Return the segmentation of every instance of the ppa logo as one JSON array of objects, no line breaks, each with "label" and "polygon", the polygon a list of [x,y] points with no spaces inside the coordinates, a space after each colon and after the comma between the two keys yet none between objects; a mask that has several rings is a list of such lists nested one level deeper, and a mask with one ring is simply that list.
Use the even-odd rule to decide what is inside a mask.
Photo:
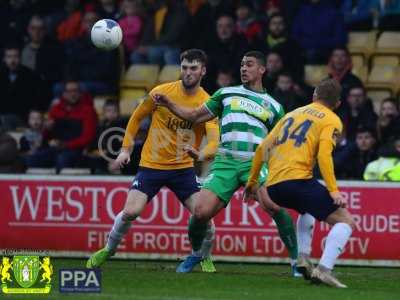
[{"label": "ppa logo", "polygon": [[62,293],[101,293],[101,269],[59,269],[59,291]]}]

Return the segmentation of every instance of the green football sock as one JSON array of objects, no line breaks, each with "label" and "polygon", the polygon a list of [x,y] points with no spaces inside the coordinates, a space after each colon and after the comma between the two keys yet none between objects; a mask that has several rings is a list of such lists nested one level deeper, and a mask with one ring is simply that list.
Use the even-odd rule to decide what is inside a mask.
[{"label": "green football sock", "polygon": [[289,253],[290,258],[295,260],[298,256],[298,251],[296,235],[295,230],[292,219],[285,209],[281,208],[278,212],[273,215],[272,217],[276,224],[279,232],[280,237],[284,243]]},{"label": "green football sock", "polygon": [[207,223],[203,223],[196,220],[192,215],[189,220],[188,232],[189,238],[191,242],[193,250],[196,251],[200,250],[203,240],[205,237],[207,230]]}]

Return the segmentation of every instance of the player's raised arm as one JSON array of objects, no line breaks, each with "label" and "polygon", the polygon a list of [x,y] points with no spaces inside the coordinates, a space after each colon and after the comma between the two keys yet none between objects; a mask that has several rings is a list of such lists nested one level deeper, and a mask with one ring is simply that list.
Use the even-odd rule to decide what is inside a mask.
[{"label": "player's raised arm", "polygon": [[179,117],[185,120],[187,120],[195,124],[205,122],[210,120],[214,118],[214,117],[204,105],[194,109],[190,108],[186,108],[178,105],[172,101],[165,95],[156,93],[153,96],[154,103],[159,106],[164,106],[168,108],[172,112]]},{"label": "player's raised arm", "polygon": [[[341,131],[341,124],[337,125],[329,125],[325,127],[322,131],[320,136],[319,149],[317,157],[320,170],[322,176],[326,184],[328,190],[331,194],[335,194],[339,192],[336,181],[334,170],[334,166],[332,156],[332,152],[340,135]],[[336,203],[340,205],[342,203]]]}]

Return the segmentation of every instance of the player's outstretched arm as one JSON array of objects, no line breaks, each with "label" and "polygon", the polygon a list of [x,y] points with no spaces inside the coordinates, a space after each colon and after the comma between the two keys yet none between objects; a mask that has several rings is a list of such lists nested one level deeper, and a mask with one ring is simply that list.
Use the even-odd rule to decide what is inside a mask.
[{"label": "player's outstretched arm", "polygon": [[280,131],[282,124],[282,118],[257,148],[254,155],[248,181],[245,188],[244,200],[247,201],[251,200],[252,195],[257,191],[258,181],[259,176],[262,166],[264,162],[268,161],[268,156],[270,151],[274,145]]},{"label": "player's outstretched arm", "polygon": [[213,119],[214,117],[204,105],[194,109],[186,108],[180,106],[173,102],[166,96],[162,94],[154,94],[153,99],[154,103],[159,106],[164,106],[168,108],[172,112],[176,115],[181,118],[189,121],[193,123],[200,123],[208,121]]},{"label": "player's outstretched arm", "polygon": [[269,143],[270,145],[269,137],[268,137],[263,140],[263,141],[257,148],[255,152],[255,154],[252,161],[252,166],[246,186],[247,187],[253,187],[257,185],[260,172],[263,164],[267,159],[267,152],[269,149]]},{"label": "player's outstretched arm", "polygon": [[322,177],[324,180],[327,188],[335,204],[344,207],[346,204],[338,189],[335,175],[334,170],[334,166],[333,162],[332,153],[335,143],[334,137],[335,133],[335,128],[328,127],[323,130],[320,138],[318,155],[317,158],[319,167]]},{"label": "player's outstretched arm", "polygon": [[340,193],[337,186],[336,181],[332,156],[333,146],[332,142],[325,140],[321,140],[319,146],[318,159],[318,163],[323,180],[324,179],[327,188],[335,204],[344,207],[346,203]]},{"label": "player's outstretched arm", "polygon": [[246,186],[245,186],[243,198],[244,202],[249,202],[256,198],[256,194],[258,190],[258,180],[261,169],[263,164],[267,159],[267,152],[269,149],[269,145],[271,142],[268,136],[263,141],[257,148],[254,156],[252,162],[252,166]]},{"label": "player's outstretched arm", "polygon": [[216,119],[206,122],[205,127],[206,131],[207,143],[205,147],[201,150],[199,160],[205,160],[213,158],[216,154],[218,150],[219,142],[219,138],[220,134],[219,130],[219,126]]}]

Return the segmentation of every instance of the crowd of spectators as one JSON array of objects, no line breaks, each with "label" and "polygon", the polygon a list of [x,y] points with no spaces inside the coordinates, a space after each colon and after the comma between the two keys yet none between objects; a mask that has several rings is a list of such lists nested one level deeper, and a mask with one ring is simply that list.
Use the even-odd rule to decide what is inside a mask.
[{"label": "crowd of spectators", "polygon": [[[364,84],[352,71],[351,56],[346,47],[349,30],[395,30],[400,28],[400,0],[158,0],[71,0],[57,1],[35,0],[12,0],[0,2],[0,23],[2,30],[1,48],[0,88],[2,100],[0,116],[0,172],[18,172],[27,168],[55,167],[57,171],[72,167],[88,167],[95,173],[115,173],[116,169],[98,153],[98,141],[103,132],[112,127],[125,127],[127,120],[120,116],[118,102],[111,100],[105,102],[101,119],[96,113],[92,99],[99,95],[118,95],[121,70],[133,64],[177,65],[181,51],[188,48],[200,48],[206,51],[209,60],[203,85],[210,94],[221,87],[239,84],[239,68],[242,55],[250,49],[262,51],[266,56],[267,65],[264,83],[267,92],[279,101],[288,112],[311,101],[313,89],[304,80],[304,65],[309,64],[325,64],[331,77],[342,84],[342,103],[337,112],[344,124],[344,133],[335,150],[334,160],[338,178],[361,179],[368,164],[384,157],[400,159],[400,124],[399,101],[395,98],[385,99],[380,105],[379,111],[375,111],[371,100],[367,96]],[[123,31],[123,50],[103,51],[96,49],[90,41],[90,30],[94,23],[101,18],[110,18],[118,21]],[[134,174],[140,155],[140,146],[146,135],[147,120],[142,127],[135,149],[130,169]],[[6,132],[26,127],[18,146]],[[108,158],[114,156],[120,144],[115,140]]]}]

